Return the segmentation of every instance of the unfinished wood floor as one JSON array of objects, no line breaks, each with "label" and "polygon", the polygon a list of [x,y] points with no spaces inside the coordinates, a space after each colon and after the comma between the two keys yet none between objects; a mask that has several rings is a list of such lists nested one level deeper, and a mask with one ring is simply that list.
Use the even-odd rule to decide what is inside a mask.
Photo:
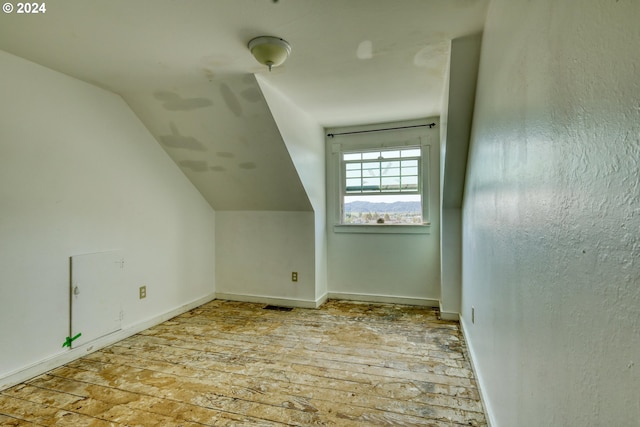
[{"label": "unfinished wood floor", "polygon": [[429,426],[486,426],[476,386],[458,324],[437,320],[437,312],[431,309],[407,306],[330,301],[317,310],[300,309],[284,312],[263,309],[264,305],[216,300],[139,334],[0,393],[0,425],[138,426],[297,425],[373,426],[378,425]]}]

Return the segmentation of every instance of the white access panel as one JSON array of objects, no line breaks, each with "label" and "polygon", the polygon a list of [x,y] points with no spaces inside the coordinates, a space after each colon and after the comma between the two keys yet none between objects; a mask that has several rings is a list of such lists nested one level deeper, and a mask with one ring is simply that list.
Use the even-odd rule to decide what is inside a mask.
[{"label": "white access panel", "polygon": [[80,336],[71,342],[71,347],[76,347],[121,329],[122,311],[121,303],[123,282],[124,259],[120,251],[105,252],[79,255],[71,257],[71,284],[70,291],[71,306],[70,337]]}]

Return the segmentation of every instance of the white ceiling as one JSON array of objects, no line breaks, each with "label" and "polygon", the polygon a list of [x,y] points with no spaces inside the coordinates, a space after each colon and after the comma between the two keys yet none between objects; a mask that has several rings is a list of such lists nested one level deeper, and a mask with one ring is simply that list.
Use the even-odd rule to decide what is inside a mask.
[{"label": "white ceiling", "polygon": [[[243,136],[243,127],[251,126],[251,119],[272,120],[252,74],[261,73],[267,81],[323,126],[355,125],[426,117],[440,114],[445,69],[448,61],[449,40],[482,31],[488,0],[93,0],[46,1],[46,14],[33,15],[0,14],[0,49],[120,94],[128,103],[159,142],[215,208],[253,208],[238,202],[222,201],[222,194],[212,188],[220,183],[214,177],[229,173],[234,168],[219,163],[235,160],[243,171],[259,169],[258,158],[235,150],[238,139],[266,135],[267,140],[280,138],[276,128]],[[292,54],[285,64],[270,73],[253,58],[247,48],[248,40],[261,35],[274,35],[285,39],[292,45]],[[246,117],[236,124],[227,117],[212,114],[218,102],[233,113],[232,118]],[[180,145],[171,136],[184,136],[202,144],[195,150]],[[264,105],[248,117],[244,103]],[[275,163],[269,167],[292,168]],[[187,110],[200,114],[187,117]],[[288,181],[291,176],[281,177],[279,181]],[[287,208],[299,209],[300,203]]]}]

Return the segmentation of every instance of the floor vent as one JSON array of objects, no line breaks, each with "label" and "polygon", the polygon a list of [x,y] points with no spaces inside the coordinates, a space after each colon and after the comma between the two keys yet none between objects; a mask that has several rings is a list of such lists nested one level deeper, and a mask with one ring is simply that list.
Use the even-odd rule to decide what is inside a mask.
[{"label": "floor vent", "polygon": [[292,311],[293,308],[289,307],[284,307],[272,305],[268,305],[263,308],[263,309],[279,311],[283,311],[287,312]]}]

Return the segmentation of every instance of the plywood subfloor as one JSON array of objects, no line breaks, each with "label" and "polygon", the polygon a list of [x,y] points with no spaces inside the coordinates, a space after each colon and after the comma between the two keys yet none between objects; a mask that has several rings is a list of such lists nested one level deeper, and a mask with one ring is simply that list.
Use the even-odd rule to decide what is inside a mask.
[{"label": "plywood subfloor", "polygon": [[389,425],[418,426],[486,426],[477,389],[458,324],[437,319],[437,312],[428,308],[395,305],[330,301],[317,310],[297,308],[289,312],[264,310],[264,305],[216,300],[118,343],[0,393],[0,425],[137,426],[219,426],[244,425],[267,426],[293,425],[366,426]]}]

